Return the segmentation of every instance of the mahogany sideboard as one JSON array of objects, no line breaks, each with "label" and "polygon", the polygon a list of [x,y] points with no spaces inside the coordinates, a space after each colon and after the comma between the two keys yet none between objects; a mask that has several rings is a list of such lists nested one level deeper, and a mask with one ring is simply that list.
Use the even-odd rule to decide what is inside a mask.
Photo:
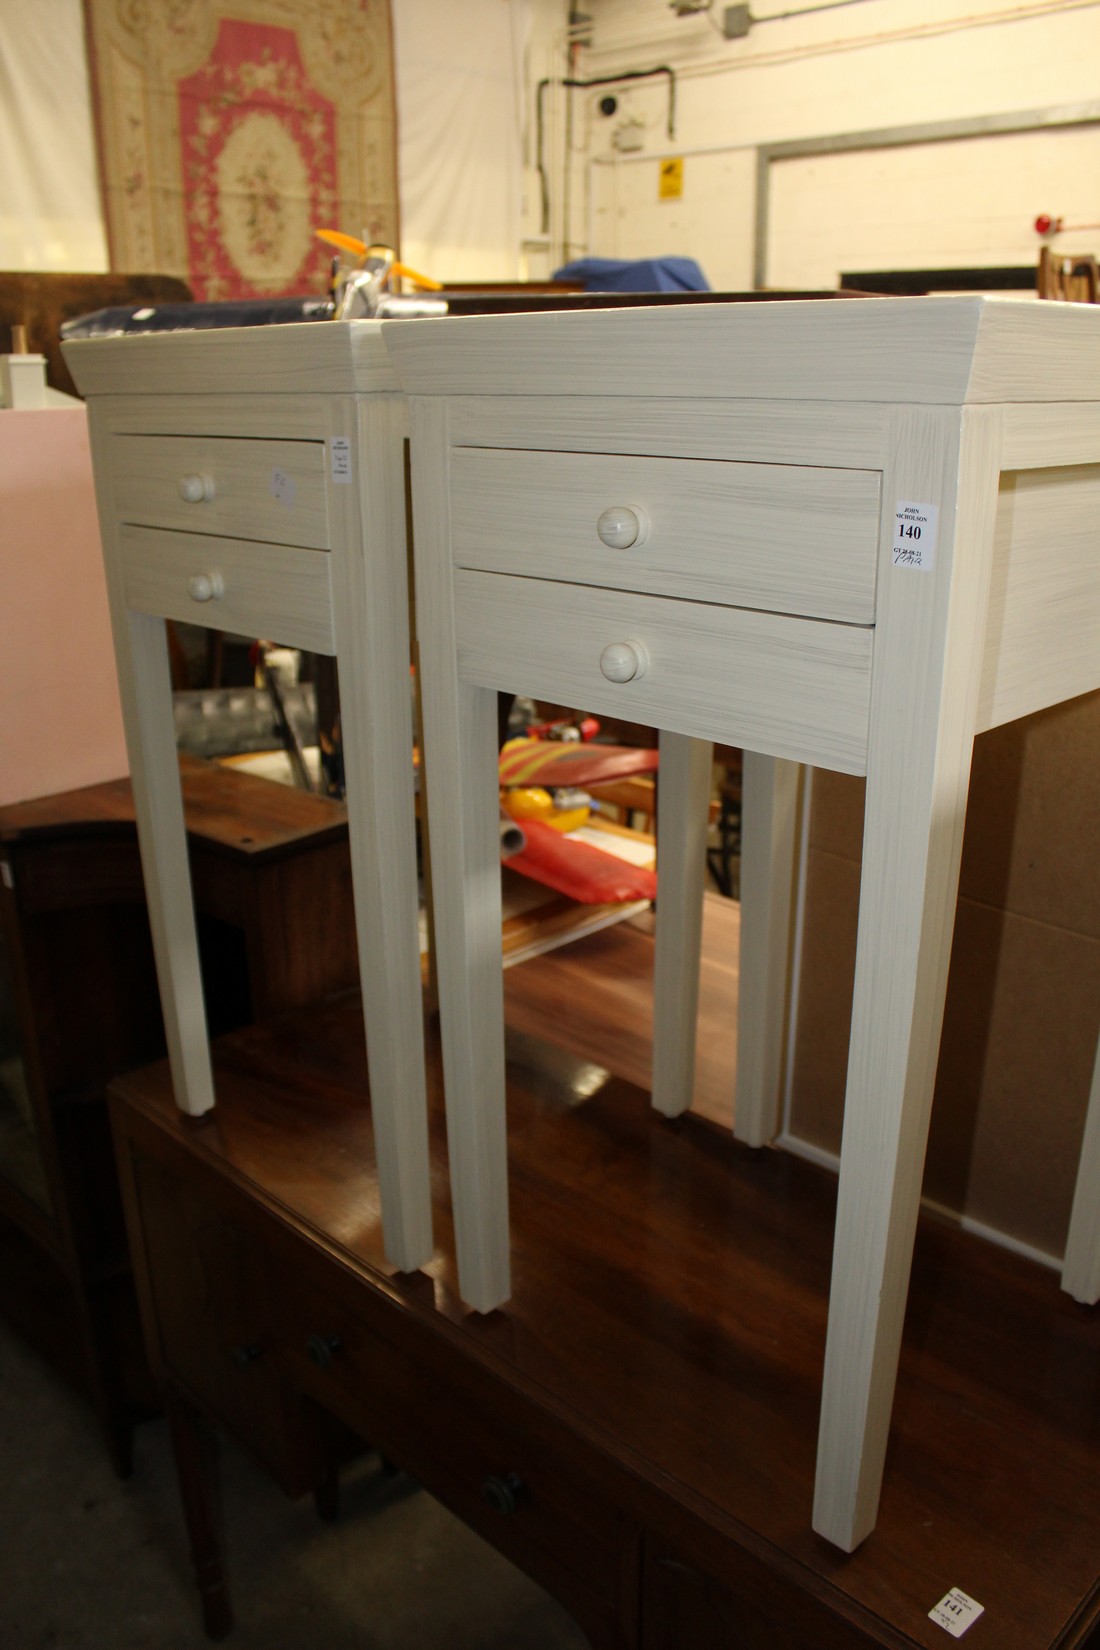
[{"label": "mahogany sideboard", "polygon": [[509,1145],[514,1183],[513,1294],[507,1313],[472,1314],[459,1302],[436,1045],[428,1047],[436,1257],[422,1273],[398,1275],[384,1257],[359,1011],[352,995],[318,1010],[233,1033],[213,1046],[219,1107],[198,1121],[177,1112],[166,1064],[120,1077],[112,1087],[112,1119],[149,1351],[168,1399],[207,1629],[218,1637],[232,1621],[197,1429],[202,1416],[231,1429],[295,1491],[319,1482],[315,1421],[333,1415],[408,1472],[570,1609],[596,1650],[941,1650],[951,1635],[928,1614],[955,1588],[982,1607],[965,1632],[975,1650],[1078,1650],[1100,1643],[1100,1323],[1033,1263],[944,1225],[921,1220],[877,1530],[855,1554],[845,1555],[808,1528],[836,1190],[834,1177],[781,1151],[749,1149],[698,1117],[661,1118],[641,1091],[592,1062],[514,1031],[509,1037]]},{"label": "mahogany sideboard", "polygon": [[[165,1048],[129,781],[118,780],[0,808],[0,1308],[91,1396],[117,1471],[129,1471],[133,1415],[157,1397],[143,1359],[105,1104],[105,1084],[116,1073],[163,1056]],[[350,857],[345,809],[333,802],[186,757],[181,759],[182,788],[211,1023],[218,1032],[293,1008],[355,983],[358,966],[350,910]]]}]

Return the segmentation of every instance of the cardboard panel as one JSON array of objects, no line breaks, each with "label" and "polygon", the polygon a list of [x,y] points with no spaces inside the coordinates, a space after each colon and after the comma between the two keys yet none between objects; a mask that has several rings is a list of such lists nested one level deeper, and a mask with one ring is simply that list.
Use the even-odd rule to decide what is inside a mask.
[{"label": "cardboard panel", "polygon": [[[953,1211],[1055,1256],[1062,1252],[1100,1017],[1100,695],[1093,694],[985,734],[976,741],[948,994],[925,1181],[926,1195]],[[839,1151],[854,965],[864,784],[858,778],[817,772],[813,781],[802,959],[792,1079],[791,1135],[829,1152]]]}]

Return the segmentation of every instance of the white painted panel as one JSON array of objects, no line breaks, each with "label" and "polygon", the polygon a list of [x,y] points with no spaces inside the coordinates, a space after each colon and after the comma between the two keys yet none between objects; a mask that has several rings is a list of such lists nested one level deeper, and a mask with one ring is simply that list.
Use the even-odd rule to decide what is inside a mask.
[{"label": "white painted panel", "polygon": [[[460,678],[477,686],[506,688],[620,718],[849,772],[865,769],[873,629],[677,600],[455,569],[456,627]],[[613,683],[601,673],[600,656],[611,643],[641,644],[648,658],[648,667],[633,680]]]},{"label": "white painted panel", "polygon": [[1100,466],[1080,466],[1003,476],[998,498],[988,625],[978,711],[978,732],[1100,686],[1100,530]]},{"label": "white painted panel", "polygon": [[[1037,259],[1040,242],[1032,227],[1036,216],[1044,211],[1075,221],[1096,222],[1095,179],[1100,169],[1100,127],[1086,126],[777,160],[770,165],[770,204],[766,278],[771,287],[832,288],[843,271],[1026,264]],[[1058,239],[1059,251],[1082,245],[1091,250],[1098,237],[1094,232]]]},{"label": "white painted panel", "polygon": [[[622,399],[680,399],[916,403],[1091,400],[1100,370],[1100,306],[972,296],[919,298],[865,298],[628,308],[383,323],[383,336],[407,393],[433,395],[606,397],[612,387]],[[792,439],[789,459],[801,463],[805,455]],[[845,413],[832,409],[826,416],[844,420]]]},{"label": "white painted panel", "polygon": [[[879,475],[873,472],[639,457],[456,449],[451,457],[454,558],[460,565],[862,623],[873,621],[879,509]],[[607,548],[597,531],[601,514],[614,506],[630,508],[639,522],[639,541],[623,548]]]},{"label": "white painted panel", "polygon": [[[327,548],[329,541],[325,493],[325,449],[321,442],[127,435],[112,441],[111,466],[115,511],[121,521],[202,533],[254,539],[270,543]],[[184,497],[185,488],[204,486],[209,496]]]},{"label": "white painted panel", "polygon": [[[330,557],[325,553],[274,546],[258,547],[240,541],[124,526],[117,532],[127,606],[139,611],[270,640],[328,654],[335,653],[330,582]],[[193,575],[221,578],[221,593],[208,600],[195,600],[189,589]]]}]

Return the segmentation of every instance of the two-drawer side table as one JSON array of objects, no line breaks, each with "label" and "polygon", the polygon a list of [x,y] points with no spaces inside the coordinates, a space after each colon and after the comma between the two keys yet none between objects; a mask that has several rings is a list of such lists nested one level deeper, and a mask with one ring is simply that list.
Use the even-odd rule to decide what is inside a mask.
[{"label": "two-drawer side table", "polygon": [[342,729],[362,991],[369,1046],[370,1087],[388,1257],[402,1270],[415,1270],[432,1256],[425,1094],[413,782],[405,473],[405,407],[374,322],[333,322],[88,340],[65,345],[65,356],[89,405],[93,457],[128,752],[175,1095],[183,1112],[201,1116],[214,1100],[178,778],[164,620],[188,621],[336,656],[340,673]]},{"label": "two-drawer side table", "polygon": [[[672,1114],[690,1101],[701,855],[686,853],[704,793],[709,740],[721,739],[778,761],[868,775],[857,963],[813,1525],[839,1548],[855,1549],[875,1524],[905,1306],[949,954],[972,745],[976,733],[1100,685],[1100,313],[1084,308],[974,298],[741,306],[383,324],[384,339],[410,402],[418,604],[449,1144],[462,1296],[484,1312],[509,1298],[509,1241],[497,881],[494,691],[504,686],[662,728],[662,852],[656,974],[654,1104]],[[1065,1262],[1064,1287],[1088,1302],[1100,1294],[1100,1080],[1095,1081]],[[759,1137],[770,1099],[762,1087],[745,1129]]]}]

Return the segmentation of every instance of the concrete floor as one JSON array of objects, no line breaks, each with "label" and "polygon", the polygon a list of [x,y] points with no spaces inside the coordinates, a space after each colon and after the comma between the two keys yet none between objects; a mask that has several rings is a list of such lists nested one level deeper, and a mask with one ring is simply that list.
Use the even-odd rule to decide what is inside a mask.
[{"label": "concrete floor", "polygon": [[[227,1650],[585,1650],[585,1637],[559,1606],[406,1477],[385,1475],[373,1456],[345,1471],[339,1522],[328,1526],[317,1519],[310,1499],[292,1503],[223,1436],[219,1446],[227,1569],[237,1622]],[[0,1644],[7,1650],[201,1650],[210,1642],[202,1635],[165,1424],[156,1420],[138,1428],[133,1477],[123,1484],[112,1473],[90,1409],[0,1321]]]}]

